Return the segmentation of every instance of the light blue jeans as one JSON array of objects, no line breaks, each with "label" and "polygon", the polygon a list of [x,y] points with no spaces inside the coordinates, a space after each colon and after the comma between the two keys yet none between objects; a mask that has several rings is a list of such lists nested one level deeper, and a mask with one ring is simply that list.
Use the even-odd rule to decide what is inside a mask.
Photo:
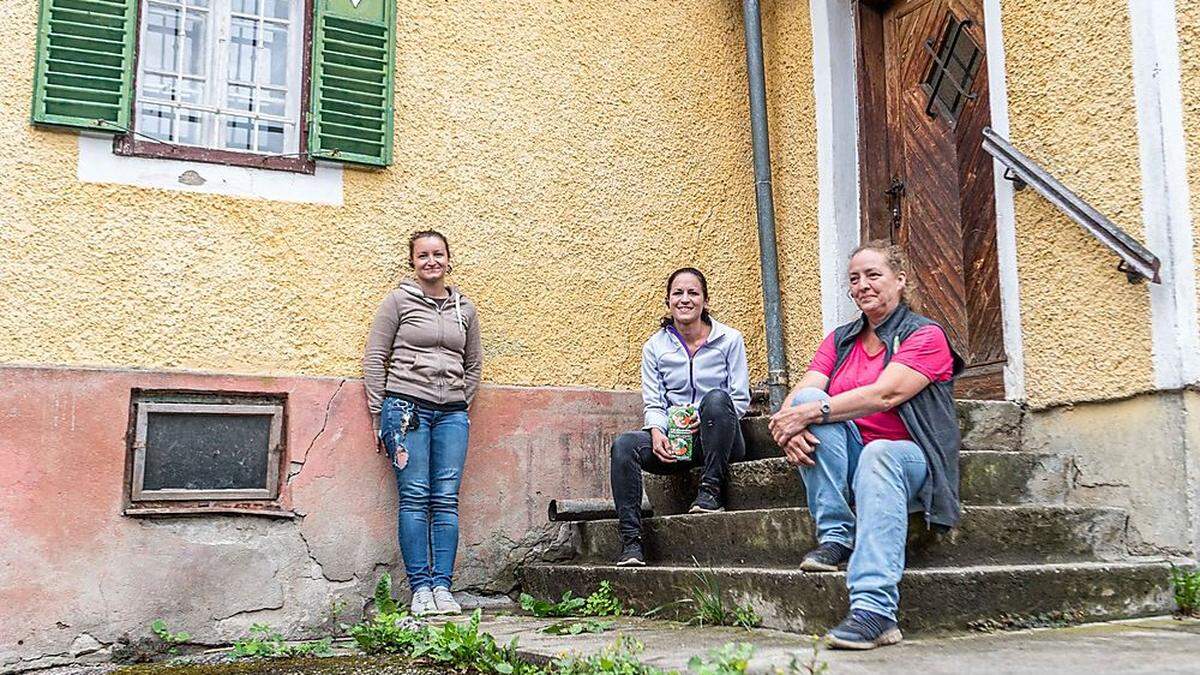
[{"label": "light blue jeans", "polygon": [[[445,412],[430,410],[398,398],[386,397],[382,403],[380,432],[395,472],[399,501],[398,537],[409,586],[413,590],[423,587],[451,587],[459,533],[458,495],[468,444],[469,423],[467,411]],[[404,468],[395,468],[395,457],[398,447],[406,448],[408,457]]]},{"label": "light blue jeans", "polygon": [[[821,441],[813,456],[817,465],[798,469],[806,487],[808,506],[815,522],[819,543],[836,542],[853,549],[847,572],[851,608],[864,609],[896,619],[899,597],[898,585],[904,569],[908,513],[923,510],[917,496],[927,477],[928,465],[923,450],[915,442],[876,440],[864,445],[857,428],[851,421],[812,425],[809,430]],[[793,405],[827,399],[827,391],[806,387],[793,400]]]}]

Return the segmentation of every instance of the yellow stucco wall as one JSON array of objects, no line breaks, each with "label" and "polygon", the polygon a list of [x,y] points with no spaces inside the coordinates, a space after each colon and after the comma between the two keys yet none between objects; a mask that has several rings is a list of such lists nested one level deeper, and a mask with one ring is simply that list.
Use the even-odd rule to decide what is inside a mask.
[{"label": "yellow stucco wall", "polygon": [[[661,311],[662,283],[672,268],[692,263],[708,271],[716,315],[746,332],[754,378],[766,376],[739,5],[701,0],[614,2],[591,0],[554,3],[508,0],[459,3],[399,0],[395,165],[383,172],[346,171],[343,207],[335,208],[82,183],[76,180],[77,136],[28,126],[37,2],[0,0],[0,117],[0,180],[7,202],[0,217],[0,361],[355,376],[368,323],[380,298],[397,279],[410,230],[434,226],[450,235],[456,259],[455,277],[481,307],[486,355],[485,379],[492,382],[627,387],[637,383],[639,348]],[[781,209],[792,220],[803,220],[800,193],[790,192]],[[803,127],[804,113],[790,110],[777,118],[783,127]],[[807,69],[804,39],[796,43],[791,67]],[[785,159],[787,183],[802,182],[806,175]],[[799,26],[798,10],[785,12]]]},{"label": "yellow stucco wall", "polygon": [[775,203],[786,343],[792,379],[801,377],[822,337],[821,294],[818,223],[817,143],[811,19],[807,2],[766,2],[764,17],[764,46]]},{"label": "yellow stucco wall", "polygon": [[[1187,147],[1187,160],[1192,221],[1193,225],[1195,268],[1200,274],[1200,6],[1193,2],[1176,3],[1179,38],[1181,69],[1181,90],[1183,102],[1183,121]],[[1200,302],[1200,282],[1197,286],[1198,300]]]},{"label": "yellow stucco wall", "polygon": [[[1133,84],[1130,23],[1125,2],[1090,3],[1086,12],[1073,0],[1005,0],[1002,9],[1012,142],[1137,239],[1143,240],[1139,153]],[[1030,189],[1016,195],[1017,239],[1027,398],[1034,405],[1116,397],[1153,388],[1149,299],[1146,284],[1131,285],[1114,269],[1118,258]]]}]

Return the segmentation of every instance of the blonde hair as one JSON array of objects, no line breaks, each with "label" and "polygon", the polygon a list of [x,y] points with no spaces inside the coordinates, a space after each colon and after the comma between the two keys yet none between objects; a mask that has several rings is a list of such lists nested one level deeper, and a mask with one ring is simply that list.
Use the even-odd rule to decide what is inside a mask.
[{"label": "blonde hair", "polygon": [[882,239],[874,239],[857,246],[850,255],[848,259],[852,259],[862,251],[873,251],[882,255],[887,265],[897,276],[904,274],[906,279],[905,283],[906,289],[901,292],[901,299],[905,301],[907,289],[914,287],[914,283],[908,274],[908,261],[903,249],[898,245]]}]

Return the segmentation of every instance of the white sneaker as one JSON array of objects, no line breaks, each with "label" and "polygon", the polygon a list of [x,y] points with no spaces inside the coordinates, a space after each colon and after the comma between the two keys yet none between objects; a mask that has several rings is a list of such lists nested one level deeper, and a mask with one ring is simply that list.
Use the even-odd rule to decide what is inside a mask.
[{"label": "white sneaker", "polygon": [[436,613],[446,615],[458,615],[462,613],[462,608],[453,597],[449,589],[442,587],[434,587],[432,591],[433,601],[436,607]]},{"label": "white sneaker", "polygon": [[434,599],[433,593],[429,587],[420,587],[413,592],[411,601],[410,612],[413,616],[419,617],[435,613],[437,610]]}]

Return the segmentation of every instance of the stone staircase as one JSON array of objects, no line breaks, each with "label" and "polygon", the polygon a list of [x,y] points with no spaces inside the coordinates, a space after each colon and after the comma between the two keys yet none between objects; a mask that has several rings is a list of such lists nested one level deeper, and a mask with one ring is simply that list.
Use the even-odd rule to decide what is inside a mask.
[{"label": "stone staircase", "polygon": [[[1020,451],[1020,409],[1010,404],[967,402],[958,408],[964,432],[960,491],[965,513],[959,528],[942,536],[928,531],[918,515],[910,522],[906,572],[901,585],[901,626],[909,634],[1103,620],[1167,613],[1172,608],[1167,561],[1129,557],[1126,545],[1126,515],[1121,509],[1067,506],[1068,463],[1054,455]],[[689,607],[679,602],[703,577],[718,585],[727,600],[752,603],[768,627],[807,633],[822,632],[838,622],[848,607],[844,573],[803,573],[797,570],[802,555],[815,545],[814,527],[805,504],[803,484],[768,435],[765,418],[749,418],[742,424],[748,447],[746,460],[732,465],[725,514],[687,514],[699,473],[667,477],[645,475],[646,490],[656,515],[644,520],[643,543],[649,567],[619,568],[612,564],[618,545],[616,520],[570,523],[573,553],[569,559],[526,565],[522,575],[524,591],[543,597],[557,597],[566,589],[583,596],[608,579],[629,605],[643,610],[661,608],[660,615],[688,616]]]}]

